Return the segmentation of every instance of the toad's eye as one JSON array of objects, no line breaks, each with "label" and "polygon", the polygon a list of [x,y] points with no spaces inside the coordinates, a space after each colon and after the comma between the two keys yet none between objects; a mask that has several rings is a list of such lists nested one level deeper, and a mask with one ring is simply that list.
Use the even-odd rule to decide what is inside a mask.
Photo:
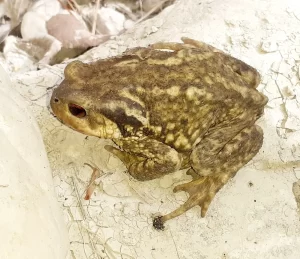
[{"label": "toad's eye", "polygon": [[82,107],[78,105],[74,104],[69,104],[68,106],[70,113],[74,116],[78,118],[84,118],[86,115],[86,110]]}]

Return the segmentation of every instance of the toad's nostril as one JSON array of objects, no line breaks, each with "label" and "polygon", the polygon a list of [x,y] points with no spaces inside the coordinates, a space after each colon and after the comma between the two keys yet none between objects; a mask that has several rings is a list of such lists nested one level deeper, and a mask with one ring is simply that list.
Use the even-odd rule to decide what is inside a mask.
[{"label": "toad's nostril", "polygon": [[59,99],[58,98],[54,98],[54,102],[57,103],[59,102]]},{"label": "toad's nostril", "polygon": [[78,118],[84,118],[86,115],[86,110],[82,107],[78,105],[74,104],[69,104],[68,106],[70,113],[74,116]]}]

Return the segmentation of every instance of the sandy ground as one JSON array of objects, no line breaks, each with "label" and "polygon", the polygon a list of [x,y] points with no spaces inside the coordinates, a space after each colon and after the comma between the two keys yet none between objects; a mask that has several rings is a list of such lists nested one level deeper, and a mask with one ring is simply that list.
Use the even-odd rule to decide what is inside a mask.
[{"label": "sandy ground", "polygon": [[[141,24],[118,38],[88,52],[79,58],[85,62],[118,54],[129,47],[142,46],[158,41],[178,41],[184,36],[207,42],[256,67],[261,73],[263,78],[259,90],[269,97],[269,102],[265,110],[265,116],[258,121],[265,133],[264,145],[258,155],[248,164],[217,194],[205,218],[200,218],[200,209],[196,207],[185,214],[167,223],[165,231],[158,232],[152,228],[152,217],[158,213],[167,213],[187,199],[186,193],[173,194],[172,189],[176,183],[189,179],[181,171],[160,179],[142,183],[133,180],[124,173],[125,169],[121,162],[111,156],[102,148],[108,141],[82,135],[60,124],[48,111],[49,98],[53,88],[62,80],[64,64],[37,71],[11,75],[15,87],[26,99],[37,118],[44,140],[53,172],[56,189],[68,225],[71,242],[71,258],[137,258],[242,259],[252,258],[263,259],[293,259],[300,258],[300,230],[299,215],[296,199],[299,203],[300,155],[300,88],[299,84],[300,40],[300,2],[296,0],[283,1],[278,0],[187,0],[178,2],[173,6],[166,9],[156,17]],[[83,200],[91,173],[91,169],[83,164],[87,162],[94,163],[105,172],[98,185],[90,201]]]}]

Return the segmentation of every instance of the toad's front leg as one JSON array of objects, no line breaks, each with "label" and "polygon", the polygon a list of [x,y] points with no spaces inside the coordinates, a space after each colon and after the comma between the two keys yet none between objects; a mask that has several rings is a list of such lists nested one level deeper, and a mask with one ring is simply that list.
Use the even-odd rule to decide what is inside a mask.
[{"label": "toad's front leg", "polygon": [[[154,218],[153,226],[158,229],[162,229],[164,228],[163,224],[168,220],[178,216],[197,205],[201,206],[201,216],[204,217],[207,211],[209,206],[215,195],[236,173],[243,165],[250,161],[259,150],[262,144],[263,136],[261,128],[255,125],[250,127],[245,128],[234,137],[215,155],[201,153],[204,148],[201,144],[194,152],[199,156],[199,162],[194,165],[195,172],[190,173],[194,178],[192,182],[179,185],[174,188],[174,192],[184,191],[189,193],[189,198],[182,206],[170,213],[161,217]],[[207,144],[205,140],[203,142],[206,146]],[[203,162],[201,168],[201,160]]]},{"label": "toad's front leg", "polygon": [[115,140],[116,144],[120,146],[123,150],[118,149],[112,146],[106,146],[106,151],[107,150],[115,155],[124,163],[128,170],[131,176],[138,180],[143,181],[154,179],[162,176],[166,174],[174,172],[180,169],[183,160],[181,155],[174,149],[156,140],[147,137],[139,138],[135,138],[130,137],[120,140]]}]

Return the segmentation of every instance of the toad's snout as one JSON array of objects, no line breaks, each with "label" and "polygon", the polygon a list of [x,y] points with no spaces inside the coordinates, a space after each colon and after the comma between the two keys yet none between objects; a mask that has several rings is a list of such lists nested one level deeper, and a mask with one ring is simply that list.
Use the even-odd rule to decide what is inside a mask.
[{"label": "toad's snout", "polygon": [[73,116],[77,118],[82,118],[86,117],[87,113],[85,109],[81,106],[77,104],[73,103],[64,103],[64,101],[53,94],[51,99],[50,101],[50,105],[54,115],[62,119],[62,113],[68,114],[69,116]]}]

